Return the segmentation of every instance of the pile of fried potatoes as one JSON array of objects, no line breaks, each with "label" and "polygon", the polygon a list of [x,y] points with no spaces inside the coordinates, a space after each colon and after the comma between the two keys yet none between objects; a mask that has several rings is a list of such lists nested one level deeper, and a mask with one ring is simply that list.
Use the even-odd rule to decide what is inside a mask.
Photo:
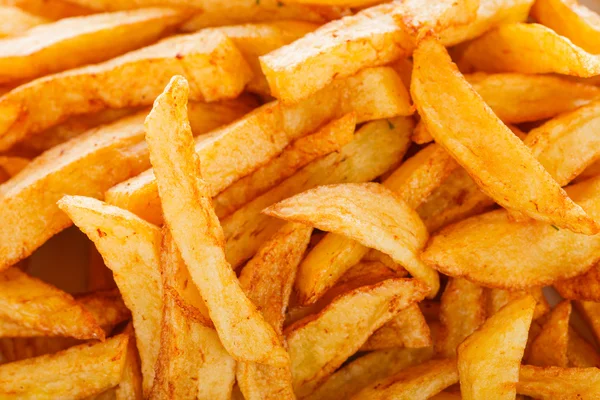
[{"label": "pile of fried potatoes", "polygon": [[[0,0],[0,399],[353,400],[600,399],[600,15],[571,0]],[[61,238],[62,253],[80,253],[75,273],[44,257]],[[71,274],[62,285],[47,277]]]}]

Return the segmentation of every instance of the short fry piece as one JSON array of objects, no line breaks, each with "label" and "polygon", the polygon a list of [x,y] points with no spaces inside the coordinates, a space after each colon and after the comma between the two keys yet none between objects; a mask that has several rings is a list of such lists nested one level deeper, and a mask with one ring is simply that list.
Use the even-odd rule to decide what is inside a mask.
[{"label": "short fry piece", "polygon": [[520,298],[528,294],[532,296],[536,299],[536,306],[534,312],[533,319],[535,320],[544,315],[550,311],[550,305],[546,299],[541,287],[536,287],[525,290],[507,290],[492,288],[486,289],[487,311],[487,318],[495,314],[507,304],[512,301]]},{"label": "short fry piece", "polygon": [[563,298],[574,300],[582,300],[596,302],[600,302],[600,265],[596,264],[586,272],[582,274],[566,280],[560,280],[554,283],[554,287]]},{"label": "short fry piece", "polygon": [[569,319],[571,312],[571,305],[569,301],[560,302],[550,314],[548,320],[543,324],[542,329],[532,344],[528,359],[528,364],[539,366],[555,366],[564,368],[568,366]]},{"label": "short fry piece", "polygon": [[361,351],[379,350],[397,347],[414,348],[420,348],[432,346],[432,341],[429,327],[426,322],[424,317],[417,304],[413,304],[400,312],[390,321],[373,333],[361,348]]},{"label": "short fry piece", "polygon": [[574,329],[570,328],[569,333],[568,348],[567,353],[570,367],[577,367],[582,368],[593,367],[600,368],[600,355],[595,347],[577,333]]},{"label": "short fry piece", "polygon": [[517,392],[524,395],[543,400],[571,400],[575,399],[586,400],[590,400],[597,399],[600,395],[600,368],[571,368],[549,367],[540,367],[525,365],[520,368],[519,381],[517,385]]}]

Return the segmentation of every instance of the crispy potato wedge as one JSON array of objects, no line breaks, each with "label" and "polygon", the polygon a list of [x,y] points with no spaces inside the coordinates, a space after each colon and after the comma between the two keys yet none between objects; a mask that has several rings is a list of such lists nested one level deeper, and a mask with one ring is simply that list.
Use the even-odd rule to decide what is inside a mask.
[{"label": "crispy potato wedge", "polygon": [[526,290],[507,290],[492,288],[487,288],[485,296],[487,301],[487,314],[488,318],[498,312],[503,307],[510,302],[528,294],[532,296],[536,299],[536,306],[534,312],[533,319],[536,320],[550,311],[550,306],[544,295],[541,287],[536,287]]},{"label": "crispy potato wedge", "polygon": [[0,38],[13,36],[21,34],[34,27],[49,22],[45,18],[30,14],[20,8],[6,5],[0,5]]},{"label": "crispy potato wedge", "polygon": [[10,156],[0,156],[0,184],[11,178],[23,169],[29,164],[30,160],[22,157]]},{"label": "crispy potato wedge", "polygon": [[365,182],[376,178],[400,162],[410,142],[409,135],[413,124],[410,119],[400,117],[393,120],[393,129],[386,120],[376,121],[366,124],[356,132],[354,140],[347,145],[338,153],[333,153],[308,165],[276,187],[255,199],[226,218],[222,222],[226,240],[226,257],[234,268],[252,256],[260,245],[283,225],[283,221],[261,214],[262,209],[286,198],[319,185],[344,182]]},{"label": "crispy potato wedge", "polygon": [[115,393],[115,400],[143,400],[143,395],[141,365],[139,356],[135,340],[135,333],[133,329],[133,326],[130,322],[123,333],[129,334],[129,338],[125,363],[119,385],[114,389]]},{"label": "crispy potato wedge", "polygon": [[75,3],[69,0],[3,0],[2,4],[4,4],[17,7],[27,12],[38,16],[48,20],[57,20],[77,16],[90,14],[93,11],[88,8],[76,5]]},{"label": "crispy potato wedge", "polygon": [[7,398],[24,398],[47,399],[67,398],[78,399],[100,393],[120,383],[126,359],[129,335],[121,334],[102,342],[83,344],[60,352],[6,364],[0,365],[0,396]]},{"label": "crispy potato wedge", "polygon": [[484,288],[465,279],[457,278],[451,278],[448,283],[441,298],[440,316],[439,316],[441,324],[437,339],[435,344],[436,352],[441,358],[455,358],[458,345],[480,327],[486,320],[487,315],[486,310],[486,298]]},{"label": "crispy potato wedge", "polygon": [[[420,43],[414,54],[415,70],[412,77],[411,92],[422,119],[433,136],[465,169],[482,190],[499,204],[509,209],[521,212],[533,218],[581,233],[592,234],[598,232],[599,226],[583,209],[572,201],[532,155],[518,138],[494,115],[492,111],[469,85],[453,63],[441,43],[431,36],[426,36]],[[452,93],[447,95],[441,108],[439,100],[439,93]],[[518,169],[512,167],[516,162],[523,167]],[[460,106],[468,103],[469,107]]]},{"label": "crispy potato wedge", "polygon": [[420,300],[425,296],[427,289],[424,284],[417,280],[401,278],[397,279],[389,279],[374,285],[364,286],[341,295],[316,316],[310,316],[297,322],[286,329],[286,337],[290,356],[294,389],[297,396],[302,397],[312,392],[367,340],[370,334],[394,317],[399,311]]},{"label": "crispy potato wedge", "polygon": [[122,322],[130,319],[131,315],[130,311],[125,304],[119,291],[115,290],[96,291],[85,295],[77,295],[75,298],[78,303],[84,306],[87,311],[92,315],[100,327],[109,335],[115,327]]},{"label": "crispy potato wedge", "polygon": [[545,400],[570,400],[574,399],[589,400],[596,399],[600,394],[600,369],[596,368],[571,368],[549,367],[540,367],[525,365],[520,367],[519,380],[517,387],[518,393],[538,399]]},{"label": "crispy potato wedge", "polygon": [[329,123],[314,133],[300,138],[286,147],[281,154],[254,172],[242,178],[214,197],[213,202],[216,214],[221,219],[235,211],[292,175],[298,170],[313,161],[334,151],[338,151],[353,139],[356,118],[353,112]]},{"label": "crispy potato wedge", "polygon": [[577,367],[581,368],[592,367],[600,368],[600,355],[594,346],[582,337],[572,328],[570,327],[568,337],[568,345],[567,354],[569,362],[569,367]]},{"label": "crispy potato wedge", "polygon": [[[573,277],[585,272],[599,261],[596,246],[600,245],[600,235],[590,236],[579,234],[534,220],[515,221],[510,218],[505,210],[498,210],[470,218],[445,228],[433,236],[421,257],[424,262],[441,272],[454,277],[463,277],[486,286],[512,290],[547,285],[559,280]],[[597,200],[600,187],[600,179],[592,179],[570,187],[568,193],[592,215],[598,216]]]},{"label": "crispy potato wedge", "polygon": [[288,356],[273,328],[265,321],[251,301],[245,296],[233,271],[225,258],[224,247],[225,242],[222,229],[212,207],[209,184],[202,179],[199,158],[194,151],[194,143],[187,115],[188,83],[182,76],[175,76],[155,102],[154,106],[145,123],[147,140],[165,218],[192,278],[206,304],[223,345],[232,356],[239,360],[266,363],[272,365],[285,365],[288,361]]},{"label": "crispy potato wedge", "polygon": [[566,280],[560,280],[554,283],[554,287],[562,297],[566,299],[591,301],[594,302],[600,302],[600,266],[597,264],[582,274]]},{"label": "crispy potato wedge", "polygon": [[[251,71],[243,56],[230,39],[218,31],[210,31],[164,39],[158,43],[126,54],[103,63],[80,68],[40,78],[17,88],[0,97],[0,108],[2,115],[0,122],[0,151],[8,149],[17,141],[56,125],[70,116],[98,111],[107,108],[119,108],[149,105],[174,74],[184,74],[193,82],[191,96],[193,100],[211,101],[237,97],[251,77]],[[59,92],[61,96],[51,95]]]},{"label": "crispy potato wedge", "polygon": [[83,343],[82,341],[68,337],[53,337],[33,336],[31,337],[5,337],[0,340],[0,350],[3,362],[13,362],[58,352]]},{"label": "crispy potato wedge", "polygon": [[378,381],[356,394],[352,399],[371,400],[379,399],[418,400],[425,400],[438,393],[444,389],[458,382],[459,379],[456,359],[441,359],[428,361],[416,366],[410,367],[403,370],[397,374]]},{"label": "crispy potato wedge", "polygon": [[574,44],[568,39],[558,34],[549,28],[539,24],[514,23],[502,25],[470,42],[462,52],[459,62],[462,70],[474,69],[486,72],[553,73],[557,73],[579,77],[590,77],[600,74],[600,57],[589,53]]},{"label": "crispy potato wedge", "polygon": [[144,390],[148,393],[154,379],[154,367],[158,354],[157,343],[160,337],[160,325],[162,314],[162,300],[163,290],[160,278],[160,244],[161,236],[159,228],[150,224],[129,212],[106,204],[98,200],[79,196],[65,196],[58,202],[59,206],[84,233],[93,241],[108,267],[113,271],[113,276],[126,304],[132,312],[133,324],[136,329],[136,342],[140,355],[144,380]]},{"label": "crispy potato wedge", "polygon": [[[251,173],[282,152],[289,143],[315,130],[328,121],[354,111],[358,122],[363,122],[374,119],[386,118],[409,113],[408,95],[401,85],[399,76],[390,68],[375,68],[362,71],[355,76],[334,83],[308,99],[294,106],[286,106],[276,101],[263,106],[235,122],[214,132],[211,140],[197,139],[196,150],[204,166],[203,175],[210,184],[212,197],[239,179]],[[149,170],[139,176],[113,188],[106,193],[107,202],[129,210],[149,221],[158,224],[162,223],[162,215],[153,172]],[[404,122],[400,127],[406,127],[409,122]],[[234,266],[238,264],[228,257]],[[408,146],[408,141],[400,144]]]},{"label": "crispy potato wedge", "polygon": [[531,322],[535,305],[535,299],[529,295],[508,304],[496,314],[490,318],[458,347],[458,367],[460,378],[461,393],[464,400],[489,398],[502,399],[514,399],[519,378],[519,368],[527,340],[529,327]]},{"label": "crispy potato wedge", "polygon": [[[260,310],[266,321],[271,324],[278,334],[282,334],[285,312],[287,307],[298,265],[309,243],[312,228],[301,224],[288,224],[283,227],[267,242],[259,250],[253,259],[249,261],[242,271],[240,278],[240,284],[250,299]],[[262,400],[295,399],[292,383],[292,377],[289,365],[278,367],[253,363],[239,362],[237,369],[237,382],[246,400]]]},{"label": "crispy potato wedge", "polygon": [[[439,278],[436,272],[423,264],[416,254],[421,250],[428,238],[428,234],[418,215],[390,191],[379,184],[368,183],[366,184],[343,184],[318,187],[282,201],[263,211],[265,214],[292,221],[307,223],[320,229],[348,237],[368,247],[374,248],[392,257],[394,261],[406,268],[414,277],[424,282],[429,288],[428,297],[434,297],[439,288]],[[377,204],[376,208],[370,205]]]},{"label": "crispy potato wedge", "polygon": [[550,314],[548,320],[544,323],[540,332],[532,343],[530,352],[527,361],[528,364],[545,367],[546,366],[554,366],[566,368],[568,364],[569,320],[571,312],[571,303],[567,300],[557,305]]},{"label": "crispy potato wedge", "polygon": [[360,357],[341,368],[331,375],[327,380],[305,399],[310,400],[326,400],[334,398],[349,398],[364,388],[379,380],[389,376],[394,375],[406,368],[417,365],[430,359],[433,354],[433,348],[431,347],[417,349],[403,348],[397,348],[386,350],[374,351]]},{"label": "crispy potato wedge", "polygon": [[559,34],[568,38],[576,45],[593,54],[600,54],[600,16],[596,13],[583,5],[580,5],[577,0],[536,0],[531,12],[532,17],[540,23],[550,28]]},{"label": "crispy potato wedge", "polygon": [[587,301],[574,301],[577,310],[589,326],[593,334],[597,341],[600,341],[600,303]]},{"label": "crispy potato wedge", "polygon": [[449,25],[470,22],[474,17],[480,1],[474,0],[463,0],[459,2],[439,1],[433,6],[423,6],[423,2],[416,0],[396,1],[366,9],[356,14],[325,24],[315,31],[260,58],[261,64],[273,96],[287,103],[296,103],[321,89],[337,78],[351,76],[364,68],[387,64],[398,59],[410,56],[414,48],[417,32],[425,27],[432,27],[438,31]]},{"label": "crispy potato wedge", "polygon": [[140,47],[148,45],[185,20],[187,16],[183,10],[164,8],[148,8],[134,11],[100,14],[65,19],[31,29],[18,36],[0,41],[0,84],[25,80],[107,60]]},{"label": "crispy potato wedge", "polygon": [[112,271],[106,266],[102,256],[96,248],[94,244],[90,243],[88,247],[89,252],[88,259],[87,283],[86,288],[88,291],[109,290],[117,287],[114,280]]}]

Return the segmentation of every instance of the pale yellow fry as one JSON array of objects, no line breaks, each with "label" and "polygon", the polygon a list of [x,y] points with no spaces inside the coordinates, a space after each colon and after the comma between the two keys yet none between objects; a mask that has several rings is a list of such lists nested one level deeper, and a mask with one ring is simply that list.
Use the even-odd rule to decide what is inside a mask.
[{"label": "pale yellow fry", "polygon": [[600,303],[587,301],[576,301],[574,303],[577,310],[581,315],[587,323],[597,341],[600,341]]},{"label": "pale yellow fry", "polygon": [[240,360],[282,365],[287,362],[288,356],[274,330],[264,320],[256,308],[244,294],[231,267],[225,259],[223,231],[212,207],[209,185],[201,178],[200,161],[194,150],[193,139],[187,116],[187,97],[189,89],[184,77],[176,76],[157,99],[153,108],[146,120],[146,136],[165,217],[174,239],[195,283],[204,299],[223,345],[233,357]]},{"label": "pale yellow fry", "polygon": [[566,280],[560,280],[554,283],[555,288],[561,296],[566,299],[591,301],[596,302],[600,302],[600,266],[596,264],[586,272],[582,274]]},{"label": "pale yellow fry", "polygon": [[101,326],[104,331],[108,334],[121,322],[132,319],[130,311],[125,304],[119,291],[115,289],[113,290],[97,291],[81,296],[74,297],[78,303],[84,306],[87,311],[92,314],[97,323]]},{"label": "pale yellow fry", "polygon": [[[411,92],[422,119],[433,136],[465,169],[483,191],[501,205],[509,209],[521,212],[540,221],[550,222],[560,227],[587,234],[597,233],[599,228],[596,222],[571,200],[516,136],[500,121],[460,74],[442,45],[431,35],[421,41],[414,55],[415,69],[412,80]],[[440,104],[439,93],[446,93],[444,102]],[[516,162],[521,168],[514,168]]]},{"label": "pale yellow fry", "polygon": [[21,34],[34,27],[48,22],[47,20],[41,17],[28,13],[20,8],[7,5],[0,5],[0,38],[13,36]]},{"label": "pale yellow fry", "polygon": [[474,40],[467,45],[459,59],[459,64],[467,68],[473,68],[480,71],[491,72],[548,73],[556,73],[580,77],[591,77],[600,74],[600,56],[589,53],[574,44],[568,39],[558,34],[549,28],[539,24],[514,23],[503,25]]},{"label": "pale yellow fry", "polygon": [[532,296],[536,299],[536,307],[535,307],[533,319],[536,320],[550,311],[550,305],[546,299],[541,287],[535,287],[525,290],[506,290],[494,288],[486,288],[486,292],[485,296],[487,301],[487,316],[488,318],[498,312],[503,307],[510,302],[528,294]]},{"label": "pale yellow fry", "polygon": [[[204,166],[203,175],[211,188],[211,196],[214,196],[239,179],[251,173],[281,153],[290,142],[314,131],[330,120],[354,111],[358,123],[381,118],[389,118],[410,113],[410,106],[407,93],[398,76],[391,68],[384,67],[364,70],[352,77],[338,81],[302,102],[292,106],[286,106],[278,102],[272,102],[261,107],[235,122],[212,133],[210,139],[199,138],[196,143],[196,151]],[[158,224],[162,223],[162,217],[154,173],[150,170],[106,192],[107,202],[129,210],[149,221]]]},{"label": "pale yellow fry", "polygon": [[537,336],[531,345],[531,349],[527,361],[528,364],[540,366],[547,366],[568,367],[569,320],[571,311],[571,303],[567,300],[558,304],[550,314],[548,319],[543,325],[541,331]]},{"label": "pale yellow fry", "polygon": [[576,0],[536,0],[531,12],[532,17],[540,23],[550,28],[559,34],[565,36],[575,44],[594,55],[600,53],[600,17],[597,13],[581,4]]},{"label": "pale yellow fry", "polygon": [[191,99],[210,101],[237,97],[251,77],[251,72],[242,55],[231,40],[217,31],[210,31],[164,39],[158,43],[126,54],[103,63],[80,68],[40,78],[17,88],[0,97],[0,150],[5,150],[21,139],[58,124],[70,116],[93,112],[108,108],[119,108],[149,105],[173,75],[184,74],[192,81]]},{"label": "pale yellow fry", "polygon": [[81,230],[93,241],[108,267],[113,271],[113,276],[126,304],[132,313],[144,380],[144,390],[148,392],[154,379],[154,367],[158,354],[158,342],[160,335],[160,325],[163,303],[162,299],[163,289],[160,279],[160,244],[161,236],[159,228],[142,220],[129,212],[106,204],[98,200],[79,196],[65,196],[58,202],[59,206],[71,219],[77,227]]},{"label": "pale yellow fry", "polygon": [[535,299],[529,295],[510,303],[489,319],[460,345],[458,349],[458,367],[460,378],[461,393],[464,400],[491,398],[498,399],[514,399],[519,378],[519,369],[524,352],[535,304]]},{"label": "pale yellow fry", "polygon": [[590,400],[597,399],[600,395],[600,368],[571,368],[549,367],[540,367],[524,365],[520,367],[519,380],[517,387],[518,393],[538,399],[545,400]]},{"label": "pale yellow fry", "polygon": [[568,348],[567,353],[570,367],[581,367],[579,368],[593,367],[600,368],[600,355],[593,344],[591,344],[583,338],[571,327],[569,330]]},{"label": "pale yellow fry", "polygon": [[280,155],[251,174],[242,178],[217,195],[213,200],[216,214],[221,219],[235,211],[247,203],[275,186],[293,174],[298,170],[316,159],[338,150],[353,139],[356,117],[351,113],[326,125],[314,133],[300,138],[286,147]]},{"label": "pale yellow fry", "polygon": [[0,365],[0,397],[7,398],[46,399],[50,400],[62,398],[79,399],[100,393],[119,384],[126,359],[129,335],[121,334],[102,342],[90,343],[76,346],[60,352],[6,364]]},{"label": "pale yellow fry", "polygon": [[286,337],[290,355],[294,389],[297,396],[302,397],[311,393],[351,355],[356,352],[372,333],[392,318],[401,310],[409,305],[419,301],[425,296],[427,290],[424,284],[417,280],[399,278],[386,280],[378,284],[357,288],[338,297],[326,308],[317,315],[306,317],[286,329]]},{"label": "pale yellow fry", "polygon": [[416,212],[408,207],[403,201],[381,185],[373,183],[366,184],[345,184],[325,186],[315,188],[278,203],[263,211],[268,215],[288,220],[310,224],[320,229],[348,237],[367,247],[371,247],[391,256],[393,260],[403,266],[416,278],[424,282],[429,288],[428,296],[434,297],[439,288],[439,277],[435,271],[421,262],[417,254],[423,248],[428,237],[426,229]]},{"label": "pale yellow fry", "polygon": [[163,8],[149,8],[133,11],[92,15],[65,19],[31,29],[16,37],[0,40],[0,83],[29,79],[89,64],[101,62],[156,41],[170,29],[184,21],[187,17],[182,10]]},{"label": "pale yellow fry", "polygon": [[410,367],[401,371],[397,374],[374,383],[351,398],[357,400],[383,400],[387,399],[408,400],[426,400],[459,381],[456,359],[441,359],[439,360],[432,360],[416,366]]}]

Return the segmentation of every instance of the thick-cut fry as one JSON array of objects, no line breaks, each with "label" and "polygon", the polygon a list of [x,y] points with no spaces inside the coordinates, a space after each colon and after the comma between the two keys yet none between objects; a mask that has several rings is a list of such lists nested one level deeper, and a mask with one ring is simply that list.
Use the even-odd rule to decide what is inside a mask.
[{"label": "thick-cut fry", "polygon": [[574,329],[570,328],[568,336],[569,336],[567,354],[570,367],[577,367],[581,368],[592,367],[600,368],[600,355],[595,347],[577,333]]},{"label": "thick-cut fry", "polygon": [[88,8],[77,5],[71,0],[2,0],[2,4],[5,4],[17,7],[27,12],[38,16],[48,20],[57,20],[65,18],[90,14],[93,11]]},{"label": "thick-cut fry", "polygon": [[6,364],[0,365],[0,397],[7,398],[29,398],[42,400],[46,399],[51,400],[61,398],[78,399],[100,393],[119,384],[126,359],[129,335],[121,334],[103,342],[84,344],[57,353]]},{"label": "thick-cut fry", "polygon": [[398,348],[386,350],[375,351],[362,356],[341,368],[328,378],[325,382],[306,398],[306,400],[327,400],[335,398],[345,399],[350,397],[358,392],[362,389],[381,379],[395,374],[408,367],[419,364],[426,361],[432,357],[433,353],[433,347],[418,349],[408,349]]},{"label": "thick-cut fry", "polygon": [[574,303],[577,309],[589,326],[597,341],[600,341],[600,303],[587,301],[577,301]]},{"label": "thick-cut fry", "polygon": [[326,308],[317,315],[308,317],[295,323],[286,330],[286,337],[291,360],[294,389],[297,396],[302,397],[311,393],[338,367],[365,342],[370,334],[388,321],[403,308],[422,299],[428,290],[421,281],[405,279],[388,279],[378,284],[362,287],[349,292],[337,298]]},{"label": "thick-cut fry", "polygon": [[[334,83],[313,96],[294,106],[286,106],[276,101],[263,106],[235,122],[213,133],[211,140],[197,140],[196,149],[203,166],[203,175],[211,188],[211,196],[214,196],[239,179],[251,173],[279,154],[290,142],[312,132],[331,119],[340,117],[354,111],[358,123],[374,119],[385,118],[409,114],[410,107],[407,93],[398,76],[391,68],[375,68],[365,70],[352,77]],[[149,221],[158,224],[162,222],[161,210],[153,172],[150,170],[108,191],[106,195],[108,202],[129,210]],[[405,127],[409,122],[405,122],[400,127]],[[238,265],[229,258],[233,265]]]},{"label": "thick-cut fry", "polygon": [[294,42],[260,58],[261,64],[274,97],[288,103],[294,103],[313,94],[337,78],[350,76],[364,68],[385,64],[410,55],[415,47],[416,34],[426,26],[435,27],[438,31],[449,25],[469,22],[474,18],[479,2],[475,0],[463,0],[456,2],[444,0],[426,7],[419,0],[393,1],[393,2],[369,8],[358,13],[326,24],[315,31]]},{"label": "thick-cut fry", "polygon": [[227,240],[226,247],[227,259],[235,268],[252,256],[259,246],[283,225],[283,221],[261,214],[263,209],[286,198],[319,185],[344,182],[364,182],[374,179],[399,163],[410,142],[410,131],[413,125],[409,118],[398,118],[391,120],[382,120],[369,123],[356,132],[354,140],[337,153],[331,154],[310,164],[271,190],[252,201],[222,221],[225,236]]},{"label": "thick-cut fry", "polygon": [[[256,255],[244,268],[240,276],[240,284],[250,299],[260,310],[266,321],[271,324],[278,334],[282,334],[285,311],[287,307],[298,265],[309,243],[312,228],[301,224],[287,224],[279,231],[258,251]],[[288,365],[280,367],[242,362],[237,367],[237,381],[246,400],[278,400],[295,399],[290,368]]]},{"label": "thick-cut fry", "polygon": [[407,400],[426,400],[450,386],[458,382],[459,379],[456,359],[443,359],[429,361],[419,365],[405,369],[393,376],[381,380],[364,389],[351,399],[357,400],[384,400],[388,399]]},{"label": "thick-cut fry", "polygon": [[262,317],[256,308],[244,294],[231,267],[225,259],[223,232],[212,207],[209,185],[202,179],[199,157],[194,153],[193,139],[187,116],[187,100],[189,89],[186,80],[180,76],[175,76],[157,100],[146,120],[146,135],[165,217],[174,239],[189,270],[192,278],[208,307],[211,318],[227,351],[235,358],[239,360],[266,363],[272,365],[284,365],[288,360],[287,354],[274,330]]},{"label": "thick-cut fry", "polygon": [[540,23],[550,28],[559,34],[568,38],[575,44],[594,55],[600,53],[600,17],[597,13],[582,5],[578,4],[578,0],[537,0],[534,5],[531,11],[531,15]]},{"label": "thick-cut fry", "polygon": [[[288,220],[307,223],[326,231],[349,237],[367,247],[371,247],[391,256],[394,261],[402,265],[416,278],[424,282],[429,287],[429,297],[434,297],[439,288],[439,279],[436,272],[422,263],[417,255],[427,240],[428,234],[418,215],[390,191],[379,184],[344,184],[318,187],[273,205],[263,212],[269,215]],[[377,208],[370,206],[377,203]]]},{"label": "thick-cut fry", "polygon": [[457,348],[464,340],[481,326],[486,321],[486,306],[484,289],[480,286],[465,279],[457,278],[453,278],[448,283],[441,298],[440,317],[441,324],[438,336],[435,345],[436,351],[441,357],[450,358],[456,357]]},{"label": "thick-cut fry", "polygon": [[166,39],[154,45],[137,50],[103,63],[64,72],[41,78],[19,87],[0,97],[0,108],[2,115],[0,122],[0,151],[5,150],[21,139],[54,126],[70,116],[98,111],[107,108],[118,108],[148,105],[161,91],[174,74],[184,74],[192,81],[191,100],[213,101],[238,96],[251,77],[251,72],[242,55],[231,40],[218,31],[209,31]]},{"label": "thick-cut fry", "polygon": [[29,160],[25,158],[20,157],[6,156],[0,156],[0,184],[4,182],[10,178],[15,175],[23,169],[29,164]]},{"label": "thick-cut fry", "polygon": [[600,397],[600,368],[575,368],[541,367],[523,365],[520,370],[517,388],[518,393],[537,399],[546,400],[593,400]]},{"label": "thick-cut fry", "polygon": [[560,280],[554,283],[554,287],[563,298],[575,300],[583,300],[595,302],[600,302],[600,265],[596,264],[586,272],[582,274],[566,280]]},{"label": "thick-cut fry", "polygon": [[[571,200],[515,135],[498,119],[457,70],[443,46],[429,35],[421,41],[414,55],[415,69],[412,79],[411,92],[422,119],[433,136],[465,169],[483,191],[504,207],[520,212],[539,220],[553,223],[560,227],[587,234],[596,233],[599,228],[596,222]],[[439,102],[439,93],[445,93],[444,102]],[[516,162],[521,168],[513,168]]]},{"label": "thick-cut fry", "polygon": [[34,27],[48,22],[48,21],[41,17],[30,14],[16,7],[4,5],[0,5],[0,38],[18,35]]},{"label": "thick-cut fry", "polygon": [[133,325],[130,322],[124,332],[125,333],[129,334],[129,340],[127,348],[127,353],[125,363],[119,384],[115,389],[115,400],[142,400],[143,398],[142,378],[139,355],[135,339],[135,333],[133,329]]},{"label": "thick-cut fry", "polygon": [[313,134],[305,136],[293,142],[277,157],[251,174],[237,181],[214,198],[213,202],[216,214],[221,219],[225,217],[295,173],[299,169],[318,158],[339,150],[352,140],[355,127],[355,115],[351,113],[326,125]]},{"label": "thick-cut fry", "polygon": [[89,64],[101,62],[135,49],[149,44],[155,41],[167,31],[188,18],[182,10],[163,8],[148,8],[126,12],[111,13],[65,19],[57,22],[40,26],[29,30],[23,34],[13,38],[8,38],[0,41],[0,83],[5,83],[33,78]]},{"label": "thick-cut fry", "polygon": [[[510,218],[505,210],[497,210],[461,221],[440,231],[432,237],[421,257],[425,262],[441,272],[454,277],[463,277],[487,286],[511,290],[548,285],[558,280],[573,277],[585,272],[599,261],[600,254],[597,249],[600,244],[600,235],[590,236],[579,234],[534,220],[515,221]],[[570,187],[568,193],[577,201],[593,216],[599,216],[600,179],[592,179]]]},{"label": "thick-cut fry", "polygon": [[555,309],[551,312],[547,321],[543,324],[542,329],[533,342],[531,348],[528,358],[528,364],[540,366],[549,366],[568,367],[569,320],[571,311],[571,305],[569,301],[563,301],[555,307]]},{"label": "thick-cut fry", "polygon": [[527,340],[529,327],[531,322],[536,300],[529,295],[510,303],[484,323],[482,327],[466,339],[458,348],[458,367],[460,378],[461,393],[464,400],[492,398],[496,399],[514,399],[516,394],[516,388],[519,377],[519,368]]},{"label": "thick-cut fry", "polygon": [[161,235],[159,229],[126,211],[103,203],[95,199],[77,196],[66,196],[59,201],[59,206],[84,233],[92,240],[103,257],[106,264],[113,272],[113,276],[126,304],[132,312],[138,347],[140,355],[144,380],[144,390],[149,391],[154,378],[154,367],[158,354],[158,348],[156,344],[159,340],[162,311],[162,285],[160,281],[159,256]]},{"label": "thick-cut fry", "polygon": [[535,24],[516,23],[503,25],[470,42],[463,51],[458,63],[465,69],[474,68],[481,71],[488,72],[552,73],[556,73],[580,77],[590,77],[600,74],[600,56],[589,53],[574,44],[569,40],[543,25]]},{"label": "thick-cut fry", "polygon": [[528,294],[532,296],[536,299],[536,306],[534,312],[533,319],[535,320],[550,311],[550,306],[544,295],[541,287],[537,287],[526,290],[505,290],[493,288],[488,288],[485,295],[487,302],[487,316],[488,318],[498,312],[503,307],[510,302]]},{"label": "thick-cut fry", "polygon": [[98,291],[88,294],[76,297],[77,302],[85,307],[86,310],[91,313],[100,327],[108,334],[119,324],[124,321],[129,320],[131,316],[130,310],[126,307],[118,290],[107,290],[105,291]]}]

